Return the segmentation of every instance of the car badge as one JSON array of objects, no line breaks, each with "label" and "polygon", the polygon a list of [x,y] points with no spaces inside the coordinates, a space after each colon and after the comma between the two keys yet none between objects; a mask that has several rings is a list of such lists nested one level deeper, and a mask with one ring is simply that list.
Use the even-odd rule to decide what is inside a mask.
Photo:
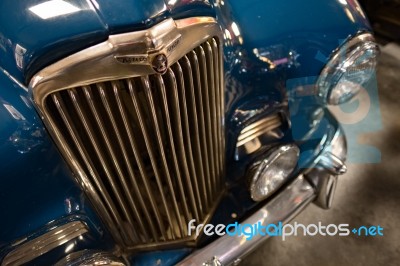
[{"label": "car badge", "polygon": [[160,55],[155,56],[152,62],[152,66],[155,71],[160,74],[164,74],[167,70],[168,66],[168,60],[166,56],[167,55],[162,54],[158,54]]}]

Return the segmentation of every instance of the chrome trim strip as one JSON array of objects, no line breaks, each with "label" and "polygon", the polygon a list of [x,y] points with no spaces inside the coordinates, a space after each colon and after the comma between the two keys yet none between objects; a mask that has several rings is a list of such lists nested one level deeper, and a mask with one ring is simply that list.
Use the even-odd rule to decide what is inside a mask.
[{"label": "chrome trim strip", "polygon": [[236,147],[239,147],[256,138],[271,131],[276,128],[280,127],[282,125],[282,121],[279,115],[275,114],[276,115],[268,116],[256,122],[251,124],[243,129],[238,137]]},{"label": "chrome trim strip", "polygon": [[61,226],[57,227],[50,231],[44,234],[17,247],[9,253],[7,254],[2,263],[3,266],[10,265],[19,265],[27,263],[48,252],[88,232],[88,228],[83,222],[79,221],[74,221]]},{"label": "chrome trim strip", "polygon": [[128,266],[122,259],[117,257],[112,254],[106,252],[93,250],[83,250],[81,251],[75,252],[68,255],[56,263],[55,266],[74,266],[93,265],[93,266],[97,265],[120,266]]},{"label": "chrome trim strip", "polygon": [[[254,225],[260,222],[264,226],[273,223],[275,224],[279,222],[287,223],[306,207],[315,197],[315,191],[311,184],[301,175],[300,175],[287,187],[273,199],[255,213],[241,223]],[[268,236],[255,235],[251,240],[247,241],[245,236],[232,236],[225,235],[205,247],[196,251],[177,264],[181,266],[207,265],[211,261],[217,261],[222,265],[229,265],[241,259],[268,238]]]}]

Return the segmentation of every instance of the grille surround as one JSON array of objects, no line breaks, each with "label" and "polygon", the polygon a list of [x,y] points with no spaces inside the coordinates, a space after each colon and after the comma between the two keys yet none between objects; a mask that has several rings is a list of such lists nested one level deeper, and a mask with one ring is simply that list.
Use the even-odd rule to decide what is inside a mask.
[{"label": "grille surround", "polygon": [[[74,172],[77,181],[82,187],[119,245],[125,250],[154,248],[186,245],[193,246],[196,240],[194,236],[189,237],[185,231],[190,215],[200,223],[207,222],[218,203],[223,187],[225,144],[223,117],[224,112],[222,59],[221,32],[213,18],[192,18],[175,21],[168,20],[146,31],[113,36],[106,42],[73,55],[41,71],[33,78],[30,86],[36,106],[60,150]],[[122,65],[114,57],[132,53],[126,50],[126,39],[135,49],[148,42],[148,35],[153,40],[146,49],[150,56],[161,51],[168,53],[169,67],[165,75],[156,74],[149,64]],[[135,147],[137,132],[142,132],[142,138],[148,154],[143,157],[143,148]],[[157,202],[152,194],[157,187],[162,201]],[[151,208],[146,208],[146,201],[140,187],[146,191]],[[145,176],[150,172],[144,167],[151,165],[154,178]],[[138,171],[142,181],[142,187],[138,183]],[[129,150],[123,143],[129,143],[133,148]],[[166,190],[170,195],[171,205],[165,194]],[[136,165],[131,166],[132,158],[136,158]],[[96,62],[94,69],[86,67]],[[192,147],[193,151],[186,151],[184,147]],[[212,78],[204,78],[204,71]],[[156,185],[148,185],[149,181],[155,181]],[[106,69],[101,69],[102,63],[107,65]],[[116,119],[116,106],[120,110]],[[201,121],[188,121],[197,117]],[[214,64],[214,71],[207,70]],[[204,160],[209,166],[201,166]],[[130,97],[130,106],[125,102]],[[58,118],[53,111],[58,109]],[[178,132],[182,133],[178,137],[173,136]],[[97,124],[98,135],[93,124]],[[202,107],[203,112],[195,111]],[[202,106],[202,100],[208,107]],[[124,167],[119,161],[125,161]],[[79,103],[84,98],[86,103]],[[111,138],[110,131],[115,132]],[[60,122],[64,120],[64,128]],[[194,132],[194,140],[190,137]],[[171,42],[174,48],[171,52]],[[194,75],[199,72],[203,75]]]}]

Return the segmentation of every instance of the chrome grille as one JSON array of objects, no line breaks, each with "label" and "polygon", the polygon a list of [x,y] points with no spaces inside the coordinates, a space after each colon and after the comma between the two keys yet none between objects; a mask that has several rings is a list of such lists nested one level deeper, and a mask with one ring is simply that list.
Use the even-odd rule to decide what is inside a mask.
[{"label": "chrome grille", "polygon": [[57,91],[49,94],[45,100],[45,112],[55,131],[64,139],[71,154],[90,182],[89,187],[94,191],[88,195],[97,195],[93,202],[100,202],[103,206],[103,217],[120,244],[127,248],[145,248],[153,245],[174,244],[182,242],[191,243],[194,239],[188,236],[187,225],[191,219],[196,219],[199,223],[207,221],[215,208],[223,186],[224,164],[224,128],[223,123],[224,105],[222,71],[222,56],[217,38],[211,38],[185,55],[170,67],[164,75],[155,74],[116,80],[105,81]]},{"label": "chrome grille", "polygon": [[243,129],[240,133],[237,140],[237,145],[236,143],[237,148],[242,146],[248,143],[261,136],[269,133],[270,134],[274,132],[274,129],[276,129],[282,126],[282,120],[280,115],[279,114],[275,114],[266,117],[257,121],[257,122],[251,124]]}]

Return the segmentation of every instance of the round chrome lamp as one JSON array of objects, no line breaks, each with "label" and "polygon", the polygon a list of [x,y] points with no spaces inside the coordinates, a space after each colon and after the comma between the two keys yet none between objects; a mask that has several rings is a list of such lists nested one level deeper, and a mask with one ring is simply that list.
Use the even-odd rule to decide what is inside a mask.
[{"label": "round chrome lamp", "polygon": [[294,144],[285,144],[269,150],[263,155],[261,156],[261,160],[257,160],[249,169],[249,187],[251,198],[255,201],[262,201],[279,189],[288,179],[295,168],[297,164],[300,152],[298,147]]},{"label": "round chrome lamp", "polygon": [[379,48],[371,34],[367,33],[363,33],[351,39],[342,45],[333,55],[319,76],[316,86],[318,96],[321,101],[326,104],[336,105],[344,103],[349,101],[360,91],[362,87],[368,84],[375,75],[377,61],[377,57],[379,53]]}]

